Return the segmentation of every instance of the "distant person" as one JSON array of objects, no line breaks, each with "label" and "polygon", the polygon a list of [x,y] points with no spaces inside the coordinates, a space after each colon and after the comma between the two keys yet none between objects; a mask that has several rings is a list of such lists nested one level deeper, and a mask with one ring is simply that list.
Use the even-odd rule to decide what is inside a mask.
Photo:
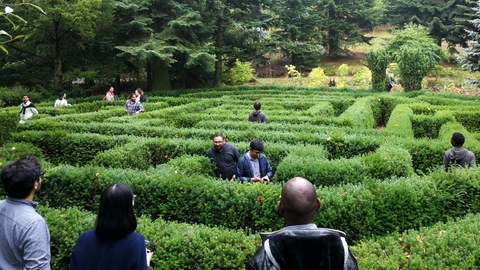
[{"label": "distant person", "polygon": [[55,101],[54,106],[55,107],[70,106],[72,105],[68,103],[66,99],[66,93],[62,92],[60,92],[58,96],[58,99]]},{"label": "distant person", "polygon": [[137,225],[137,221],[134,212],[134,202],[135,196],[131,188],[126,184],[122,183],[118,183],[110,186],[102,193],[98,213],[95,224],[95,229],[84,232],[79,237],[70,259],[70,270],[104,270],[108,269],[123,270],[148,270],[153,253],[147,251],[144,237],[140,234],[135,232]]},{"label": "distant person", "polygon": [[28,95],[23,95],[22,98],[22,102],[20,106],[21,109],[20,114],[20,119],[19,123],[21,124],[25,123],[25,121],[33,116],[38,114],[38,112],[35,106],[32,102],[29,101],[29,99]]},{"label": "distant person", "polygon": [[232,145],[225,142],[225,136],[221,133],[216,133],[212,138],[213,142],[213,146],[207,150],[206,154],[216,166],[215,173],[216,177],[223,178],[221,179],[236,180],[236,175],[237,163],[240,159],[240,155],[237,149]]},{"label": "distant person", "polygon": [[253,106],[255,110],[251,113],[250,114],[248,118],[248,121],[253,122],[263,123],[266,122],[266,116],[260,111],[261,107],[261,103],[259,101],[255,101],[257,102],[254,102]]},{"label": "distant person", "polygon": [[7,196],[5,200],[0,200],[0,269],[6,270],[15,269],[28,269],[49,270],[51,257],[50,250],[50,235],[49,230],[45,221],[35,210],[39,203],[33,201],[35,194],[40,191],[43,173],[38,158],[31,156],[27,156],[11,163],[5,166],[2,171],[0,176],[3,188]]},{"label": "distant person", "polygon": [[271,180],[273,176],[273,171],[271,166],[266,156],[262,154],[264,147],[263,141],[256,139],[251,141],[249,150],[245,152],[238,162],[237,167],[237,173],[236,177],[241,182],[264,182],[268,184]]},{"label": "distant person", "polygon": [[145,102],[146,100],[144,95],[144,91],[140,88],[137,88],[135,91],[135,95],[137,96],[137,100],[141,103]]},{"label": "distant person", "polygon": [[256,253],[251,261],[247,265],[247,269],[252,270],[276,269],[289,270],[321,270],[340,269],[351,270],[358,269],[356,260],[349,250],[345,233],[340,231],[322,228],[318,228],[314,222],[315,217],[320,208],[320,201],[317,197],[315,188],[308,180],[300,177],[296,177],[291,179],[283,186],[280,199],[278,203],[278,211],[283,217],[287,226],[276,232],[261,234],[263,245]]},{"label": "distant person", "polygon": [[329,87],[336,87],[336,85],[335,78],[331,77],[328,84]]},{"label": "distant person", "polygon": [[451,138],[451,144],[454,147],[446,151],[445,150],[443,161],[444,159],[444,168],[448,173],[450,166],[464,167],[462,168],[469,167],[476,167],[476,159],[474,154],[470,151],[463,147],[464,141],[465,143],[465,138],[463,134],[459,132],[454,132]]},{"label": "distant person", "polygon": [[103,100],[108,101],[114,101],[115,97],[114,96],[114,87],[110,87],[108,91],[106,93],[103,99]]},{"label": "distant person", "polygon": [[141,112],[144,112],[144,109],[141,103],[137,101],[137,98],[135,94],[131,94],[129,100],[127,100],[125,107],[127,109],[125,109],[129,116],[130,115],[137,114]]},{"label": "distant person", "polygon": [[390,92],[394,86],[395,86],[396,82],[393,76],[393,74],[389,74],[388,78],[387,91]]}]

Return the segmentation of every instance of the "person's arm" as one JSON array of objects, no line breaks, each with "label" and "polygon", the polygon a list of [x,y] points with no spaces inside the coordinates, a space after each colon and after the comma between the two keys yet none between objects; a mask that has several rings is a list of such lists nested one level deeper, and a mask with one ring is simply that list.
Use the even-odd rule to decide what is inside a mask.
[{"label": "person's arm", "polygon": [[267,171],[266,176],[268,176],[269,180],[271,180],[273,176],[273,170],[271,166],[271,165],[265,155],[266,171]]},{"label": "person's arm", "polygon": [[475,154],[472,153],[472,158],[469,165],[471,167],[476,167],[476,161]]},{"label": "person's arm", "polygon": [[23,253],[23,257],[25,265],[25,269],[50,270],[50,261],[51,257],[50,250],[50,236],[48,228],[44,220],[42,219],[30,225],[30,226],[25,233],[25,240]]},{"label": "person's arm", "polygon": [[448,172],[450,165],[450,163],[449,165],[450,161],[447,155],[447,151],[446,153],[445,151],[443,159],[444,170],[447,172]]},{"label": "person's arm", "polygon": [[245,169],[244,158],[242,157],[237,164],[237,173],[236,177],[241,183],[246,182],[244,181],[250,182],[250,178],[246,175]]},{"label": "person's arm", "polygon": [[140,103],[139,102],[138,111],[136,113],[144,112],[144,109],[142,104]]},{"label": "person's arm", "polygon": [[142,235],[138,235],[135,246],[134,254],[132,254],[135,261],[135,265],[139,265],[138,269],[141,269],[146,270],[150,269],[150,263],[153,255],[153,251],[147,254],[146,250],[147,251],[144,238]]}]

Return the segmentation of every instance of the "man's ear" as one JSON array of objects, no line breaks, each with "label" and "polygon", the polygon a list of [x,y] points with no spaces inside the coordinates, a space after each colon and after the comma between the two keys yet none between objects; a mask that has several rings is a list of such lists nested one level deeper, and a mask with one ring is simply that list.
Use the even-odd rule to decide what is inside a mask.
[{"label": "man's ear", "polygon": [[277,205],[277,209],[278,213],[282,216],[284,216],[284,210],[282,202],[279,200]]},{"label": "man's ear", "polygon": [[319,198],[317,198],[316,203],[316,211],[318,212],[320,210],[321,206],[321,202]]}]

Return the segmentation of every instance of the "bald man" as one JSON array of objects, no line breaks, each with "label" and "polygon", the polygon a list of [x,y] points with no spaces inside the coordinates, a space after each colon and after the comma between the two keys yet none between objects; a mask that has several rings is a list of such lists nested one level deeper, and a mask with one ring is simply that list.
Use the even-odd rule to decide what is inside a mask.
[{"label": "bald man", "polygon": [[290,269],[301,270],[340,269],[358,269],[356,260],[349,250],[348,246],[345,239],[346,236],[344,232],[330,229],[318,228],[313,221],[320,208],[320,201],[316,194],[314,186],[306,179],[300,177],[296,177],[287,181],[282,190],[280,201],[278,203],[278,210],[285,220],[287,227],[275,232],[262,234],[262,239],[263,245],[257,252],[251,261],[247,265],[247,269],[264,270],[269,269],[286,270]]}]

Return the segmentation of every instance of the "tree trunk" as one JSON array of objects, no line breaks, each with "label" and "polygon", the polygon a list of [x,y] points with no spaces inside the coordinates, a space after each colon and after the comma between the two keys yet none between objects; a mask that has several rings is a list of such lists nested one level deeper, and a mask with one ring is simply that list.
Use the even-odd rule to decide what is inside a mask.
[{"label": "tree trunk", "polygon": [[149,57],[146,61],[146,65],[147,81],[146,89],[147,91],[151,91],[152,89],[152,62],[150,58]]},{"label": "tree trunk", "polygon": [[54,21],[55,41],[55,57],[54,62],[55,78],[55,82],[58,86],[62,86],[64,77],[63,74],[63,62],[61,54],[61,47],[60,43],[61,39],[59,32],[59,23],[58,21]]},{"label": "tree trunk", "polygon": [[215,55],[216,60],[215,62],[214,83],[214,87],[218,87],[221,85],[222,77],[222,65],[223,65],[222,61],[223,53],[222,55],[224,36],[223,37],[224,32],[223,23],[222,19],[217,20],[217,29],[215,39],[215,48],[216,46]]},{"label": "tree trunk", "polygon": [[170,83],[168,67],[166,62],[154,56],[151,60],[152,85],[152,91],[167,91],[171,90],[171,85]]}]

